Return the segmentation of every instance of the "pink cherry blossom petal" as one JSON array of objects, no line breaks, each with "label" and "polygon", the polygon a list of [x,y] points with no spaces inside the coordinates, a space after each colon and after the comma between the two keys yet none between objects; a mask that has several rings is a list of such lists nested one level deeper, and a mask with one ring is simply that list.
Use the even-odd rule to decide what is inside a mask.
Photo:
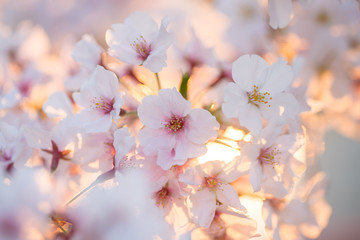
[{"label": "pink cherry blossom petal", "polygon": [[206,227],[205,228],[209,227],[214,217],[216,208],[216,198],[215,196],[212,192],[207,189],[203,189],[203,190],[198,191],[190,196],[190,200],[192,203],[191,212],[193,219],[194,222],[202,227]]},{"label": "pink cherry blossom petal", "polygon": [[188,139],[193,142],[199,144],[203,144],[207,142],[208,140],[217,136],[217,131],[216,131],[220,126],[215,117],[211,115],[208,111],[201,109],[192,109],[186,120],[186,128],[185,133]]}]

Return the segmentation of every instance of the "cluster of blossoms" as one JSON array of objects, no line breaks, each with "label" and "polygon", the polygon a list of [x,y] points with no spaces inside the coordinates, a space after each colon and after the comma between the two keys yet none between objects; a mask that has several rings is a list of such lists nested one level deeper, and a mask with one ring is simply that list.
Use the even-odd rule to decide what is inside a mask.
[{"label": "cluster of blossoms", "polygon": [[[106,48],[99,44],[92,35],[84,35],[77,43],[67,42],[56,53],[44,29],[24,22],[15,29],[4,26],[0,30],[0,239],[279,239],[317,238],[327,224],[332,211],[325,199],[326,178],[323,172],[313,167],[317,156],[322,152],[323,136],[327,128],[334,127],[348,136],[358,137],[353,129],[359,129],[360,111],[353,105],[360,106],[360,55],[359,14],[352,1],[340,5],[337,1],[323,5],[325,0],[294,2],[294,17],[288,26],[293,10],[292,1],[269,0],[267,4],[260,0],[218,1],[196,3],[208,9],[206,13],[216,20],[228,19],[221,41],[210,48],[200,36],[214,37],[197,29],[195,24],[184,29],[182,20],[187,8],[158,22],[146,12],[133,12],[121,23],[112,25],[105,33]],[[335,118],[344,115],[352,128],[341,128]],[[269,27],[265,8],[269,11],[271,28],[287,28],[277,32]],[[326,125],[323,120],[327,115],[334,120]]]}]

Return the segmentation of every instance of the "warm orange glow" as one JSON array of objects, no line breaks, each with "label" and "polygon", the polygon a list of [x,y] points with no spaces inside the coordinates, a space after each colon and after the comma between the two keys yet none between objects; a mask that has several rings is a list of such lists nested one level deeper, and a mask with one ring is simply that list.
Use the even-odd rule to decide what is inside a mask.
[{"label": "warm orange glow", "polygon": [[228,146],[223,145],[218,143],[211,142],[207,144],[207,146],[208,150],[206,154],[198,158],[199,162],[200,163],[204,163],[208,161],[218,160],[222,160],[226,162],[227,163],[233,160],[235,156],[239,156],[240,152],[239,151]]}]

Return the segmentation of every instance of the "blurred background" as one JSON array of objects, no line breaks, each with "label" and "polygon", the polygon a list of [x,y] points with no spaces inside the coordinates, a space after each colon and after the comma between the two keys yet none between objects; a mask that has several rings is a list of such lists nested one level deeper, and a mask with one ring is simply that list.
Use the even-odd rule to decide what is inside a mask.
[{"label": "blurred background", "polygon": [[[304,63],[300,75],[312,89],[318,88],[323,89],[326,84],[316,87],[312,80],[311,66],[316,66],[318,71],[329,71],[336,77],[332,79],[332,86],[328,89],[332,95],[330,98],[319,93],[307,92],[308,97],[317,100],[308,105],[318,114],[316,119],[306,119],[307,124],[313,124],[315,131],[312,141],[315,149],[313,155],[316,163],[310,165],[313,169],[326,171],[329,182],[326,198],[333,210],[329,223],[318,239],[325,240],[351,240],[360,238],[360,135],[359,118],[360,106],[359,102],[360,60],[359,53],[360,31],[359,26],[360,22],[358,4],[355,0],[341,1],[333,0],[293,1],[294,13],[288,28],[275,30],[270,27],[266,8],[267,0],[249,1],[173,0],[169,1],[161,0],[148,1],[144,0],[64,0],[60,1],[46,0],[0,0],[1,24],[15,29],[22,21],[27,20],[36,25],[40,25],[48,35],[54,53],[60,52],[66,43],[70,46],[80,39],[83,34],[91,34],[106,50],[105,33],[114,23],[120,23],[133,11],[147,11],[160,17],[167,16],[187,26],[193,26],[202,41],[207,45],[214,48],[219,58],[230,59],[248,53],[256,53],[264,56],[270,62],[279,57],[292,61],[297,55],[302,55]],[[239,2],[238,12],[234,13],[230,11],[228,6],[222,2]],[[331,25],[327,25],[326,31],[321,27],[316,28],[315,23],[327,23],[333,21]],[[319,10],[316,22],[309,22],[315,10]],[[343,87],[347,90],[346,94],[338,93]],[[328,52],[324,50],[333,50],[330,58]],[[331,63],[325,64],[328,59],[334,59]],[[225,39],[230,44],[221,44]],[[257,9],[252,9],[254,1]],[[247,20],[255,16],[252,22]],[[347,65],[339,69],[342,64]]]}]

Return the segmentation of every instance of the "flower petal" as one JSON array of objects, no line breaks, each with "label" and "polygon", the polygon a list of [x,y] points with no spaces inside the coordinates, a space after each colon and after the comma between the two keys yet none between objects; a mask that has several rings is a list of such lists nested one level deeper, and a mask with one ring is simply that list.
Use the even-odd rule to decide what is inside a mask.
[{"label": "flower petal", "polygon": [[207,189],[203,189],[203,190],[195,192],[195,194],[192,194],[189,198],[192,204],[191,210],[191,218],[192,216],[194,222],[202,227],[208,228],[210,225],[214,217],[216,208],[216,199],[215,194]]},{"label": "flower petal", "polygon": [[225,205],[241,210],[245,210],[244,206],[241,205],[238,195],[235,189],[230,185],[226,183],[222,183],[218,188],[216,192],[217,200],[218,200]]},{"label": "flower petal", "polygon": [[186,120],[185,130],[185,134],[190,141],[194,143],[201,144],[205,144],[208,140],[212,138],[216,138],[218,134],[217,131],[220,126],[215,117],[207,111],[203,109],[192,109]]},{"label": "flower petal", "polygon": [[244,55],[240,57],[232,64],[232,75],[235,82],[242,90],[249,92],[252,88],[254,84],[254,81],[259,78],[261,73],[268,67],[266,61],[257,55]]}]

